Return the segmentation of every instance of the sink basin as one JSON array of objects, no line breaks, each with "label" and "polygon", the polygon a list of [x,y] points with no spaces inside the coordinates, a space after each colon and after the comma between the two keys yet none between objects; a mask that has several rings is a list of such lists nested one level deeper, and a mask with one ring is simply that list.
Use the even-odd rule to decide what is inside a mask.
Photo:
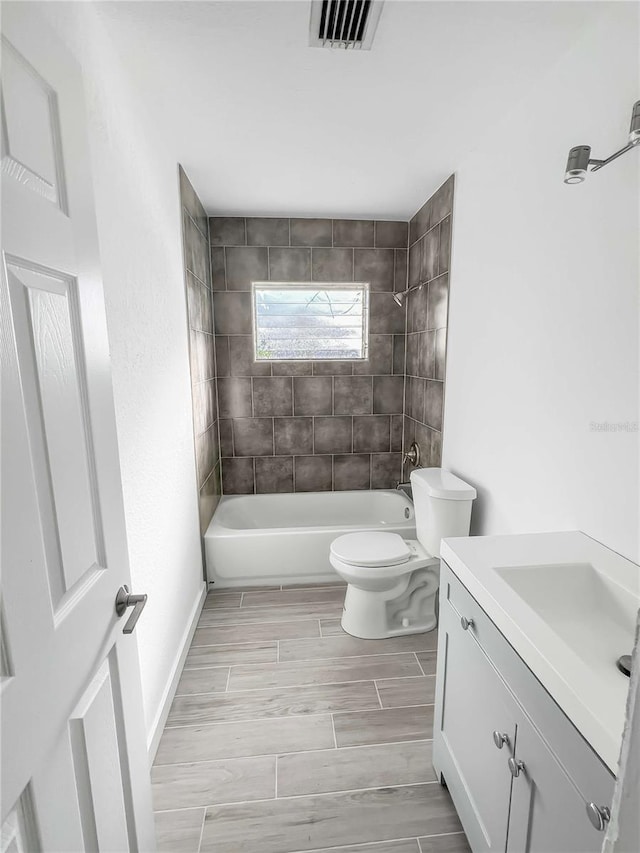
[{"label": "sink basin", "polygon": [[633,647],[636,616],[640,601],[633,593],[601,573],[591,563],[568,563],[496,568],[496,572],[527,605],[588,665],[615,670],[617,659],[623,654],[630,654]]},{"label": "sink basin", "polygon": [[630,680],[617,666],[618,658],[633,651],[640,598],[640,567],[580,532],[564,532],[444,539],[441,550],[442,557],[611,771],[616,774]]}]

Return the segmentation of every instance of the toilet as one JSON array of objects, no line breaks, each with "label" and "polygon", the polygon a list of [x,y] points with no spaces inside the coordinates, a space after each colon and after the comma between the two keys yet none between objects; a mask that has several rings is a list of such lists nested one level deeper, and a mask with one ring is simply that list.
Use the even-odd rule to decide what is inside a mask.
[{"label": "toilet", "polygon": [[344,631],[353,636],[365,639],[377,639],[426,632],[437,625],[436,600],[439,584],[439,555],[441,538],[469,535],[472,502],[476,497],[476,490],[450,472],[440,468],[415,469],[410,476],[415,512],[417,540],[406,540],[394,532],[367,531],[348,534],[335,538],[330,547],[330,563],[348,585],[341,624]]}]

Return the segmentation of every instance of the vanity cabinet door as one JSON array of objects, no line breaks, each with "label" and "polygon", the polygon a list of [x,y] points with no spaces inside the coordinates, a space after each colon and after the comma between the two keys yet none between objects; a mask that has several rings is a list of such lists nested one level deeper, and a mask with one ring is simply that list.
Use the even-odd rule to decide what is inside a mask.
[{"label": "vanity cabinet door", "polygon": [[[584,798],[527,718],[523,716],[519,719],[515,760],[525,765],[520,769],[516,764],[513,771],[517,773],[513,780],[507,853],[599,853],[604,839],[604,832],[595,830],[588,817]],[[580,780],[581,786],[588,785],[588,780]],[[610,801],[597,804],[611,806]]]},{"label": "vanity cabinet door", "polygon": [[[474,853],[505,850],[512,778],[507,764],[515,741],[515,703],[504,683],[468,629],[462,628],[460,616],[448,601],[442,600],[439,642],[440,653],[436,729],[434,736],[434,764],[444,777]],[[494,732],[507,737],[499,749],[494,740]]]}]

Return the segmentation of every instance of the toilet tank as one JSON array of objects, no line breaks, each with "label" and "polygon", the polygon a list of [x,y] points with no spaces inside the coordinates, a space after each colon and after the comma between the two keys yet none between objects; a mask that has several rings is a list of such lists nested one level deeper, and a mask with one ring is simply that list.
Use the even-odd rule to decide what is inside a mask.
[{"label": "toilet tank", "polygon": [[447,470],[439,468],[421,468],[413,471],[410,476],[414,504],[417,539],[430,555],[439,556],[441,539],[446,537],[465,536],[469,535],[472,504],[477,495],[475,489]]}]

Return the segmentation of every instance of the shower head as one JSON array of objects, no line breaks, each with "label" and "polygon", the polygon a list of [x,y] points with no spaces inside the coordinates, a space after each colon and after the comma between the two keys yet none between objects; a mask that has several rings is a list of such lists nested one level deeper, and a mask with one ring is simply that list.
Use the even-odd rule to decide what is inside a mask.
[{"label": "shower head", "polygon": [[634,105],[632,112],[632,115],[629,134],[629,140],[631,144],[635,145],[640,143],[640,101],[637,101]]},{"label": "shower head", "polygon": [[402,307],[405,294],[407,293],[407,291],[403,291],[403,292],[394,293],[393,296],[394,301],[396,302],[398,306]]}]

